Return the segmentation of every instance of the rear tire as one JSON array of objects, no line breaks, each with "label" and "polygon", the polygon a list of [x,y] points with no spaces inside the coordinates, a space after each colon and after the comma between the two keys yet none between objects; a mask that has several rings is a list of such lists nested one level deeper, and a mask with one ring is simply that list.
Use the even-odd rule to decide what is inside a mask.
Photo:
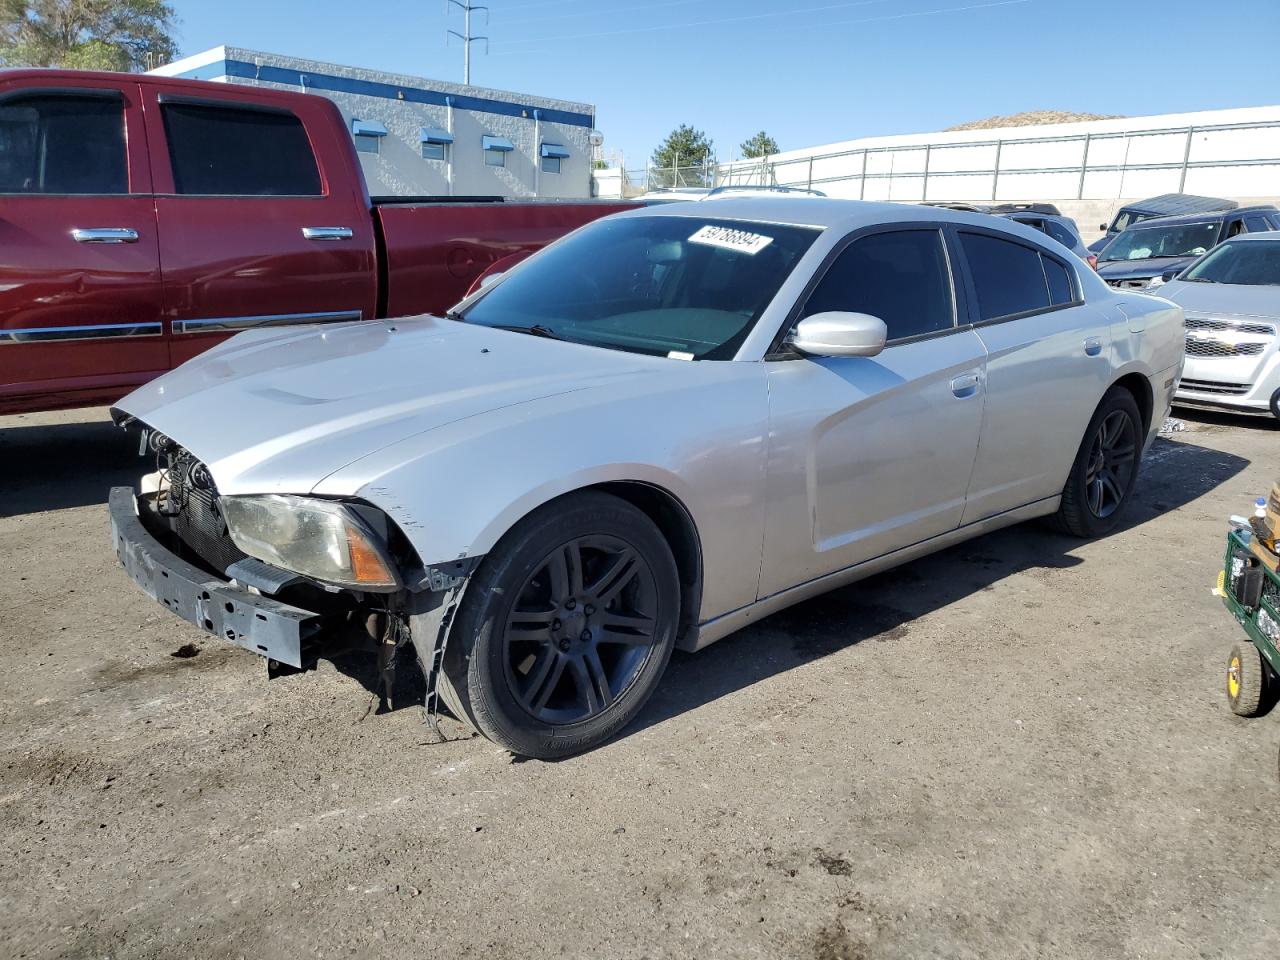
[{"label": "rear tire", "polygon": [[1104,395],[1086,430],[1063,492],[1056,523],[1060,530],[1081,538],[1094,538],[1107,534],[1117,526],[1129,502],[1138,476],[1140,456],[1145,435],[1141,414],[1131,393],[1122,387],[1114,386]]},{"label": "rear tire", "polygon": [[673,649],[680,611],[680,591],[675,560],[662,534],[644,513],[624,500],[594,490],[562,497],[519,522],[484,559],[468,584],[452,634],[439,684],[441,698],[450,711],[496,743],[518,755],[544,760],[568,756],[603,744],[634,718],[655,690]]}]

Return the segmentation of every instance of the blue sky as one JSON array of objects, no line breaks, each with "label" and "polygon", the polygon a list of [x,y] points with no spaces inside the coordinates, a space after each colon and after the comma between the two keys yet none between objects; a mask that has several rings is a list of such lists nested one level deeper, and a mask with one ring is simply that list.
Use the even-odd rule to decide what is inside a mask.
[{"label": "blue sky", "polygon": [[[488,56],[477,43],[472,62],[473,84],[595,103],[607,150],[622,150],[629,168],[642,166],[654,146],[679,122],[707,131],[721,160],[733,158],[741,141],[763,127],[785,150],[860,136],[931,131],[964,121],[1035,108],[1135,115],[1280,103],[1276,71],[1280,47],[1280,0],[778,0],[484,0],[490,7],[489,25],[477,14],[477,31],[492,37]],[[445,43],[446,26],[461,30],[461,14],[446,15],[441,0],[171,0],[180,18],[178,40],[184,55],[225,44],[460,82],[462,49]]]}]

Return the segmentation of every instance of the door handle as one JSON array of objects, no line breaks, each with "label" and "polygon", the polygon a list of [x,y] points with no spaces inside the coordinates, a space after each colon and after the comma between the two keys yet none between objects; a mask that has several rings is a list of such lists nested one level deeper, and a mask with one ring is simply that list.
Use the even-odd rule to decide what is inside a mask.
[{"label": "door handle", "polygon": [[331,241],[352,239],[353,231],[351,227],[326,226],[328,227],[302,227],[302,234],[305,239],[319,241]]},{"label": "door handle", "polygon": [[960,399],[966,399],[976,395],[981,380],[979,374],[968,374],[956,378],[951,381],[951,389],[954,396]]},{"label": "door handle", "polygon": [[82,243],[136,243],[139,239],[138,231],[128,228],[113,227],[111,228],[73,228],[71,232],[74,241]]},{"label": "door handle", "polygon": [[1090,337],[1084,340],[1084,351],[1087,356],[1094,357],[1099,356],[1102,351],[1102,343],[1100,338],[1094,337]]}]

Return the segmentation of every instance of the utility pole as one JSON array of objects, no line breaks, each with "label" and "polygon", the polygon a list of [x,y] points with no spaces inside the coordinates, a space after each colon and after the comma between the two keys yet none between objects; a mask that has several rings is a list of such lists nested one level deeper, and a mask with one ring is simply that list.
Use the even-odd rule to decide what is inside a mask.
[{"label": "utility pole", "polygon": [[464,85],[470,85],[470,58],[471,44],[476,41],[484,40],[485,44],[485,51],[488,52],[488,44],[489,38],[485,36],[473,36],[471,32],[471,12],[476,11],[484,11],[487,25],[489,8],[485,6],[472,4],[471,0],[446,0],[446,14],[450,5],[456,6],[464,12],[464,32],[460,33],[451,29],[447,29],[447,40],[449,36],[457,37],[463,42],[464,50]]}]

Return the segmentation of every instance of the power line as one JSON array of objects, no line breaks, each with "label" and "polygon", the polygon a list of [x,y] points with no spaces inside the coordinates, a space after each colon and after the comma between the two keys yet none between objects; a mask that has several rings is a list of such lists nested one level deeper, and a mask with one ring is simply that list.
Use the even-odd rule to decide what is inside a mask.
[{"label": "power line", "polygon": [[[525,39],[499,42],[504,48],[522,44],[541,43],[655,32],[672,29],[683,29],[760,20],[765,18],[817,12],[883,3],[890,0],[857,0],[857,2],[835,4],[818,7],[683,23],[669,23],[626,29]],[[940,14],[964,12],[981,9],[1026,4],[1036,0],[994,0],[990,2],[962,6],[847,20],[829,21],[820,25],[824,27],[850,25],[932,16]],[[813,29],[813,24],[780,27],[775,29]],[[504,49],[503,54],[518,52]]]},{"label": "power line", "polygon": [[502,26],[542,22],[605,14],[611,15],[625,12],[646,11],[659,7],[679,6],[706,2],[706,0],[659,0],[661,1],[617,8],[594,8],[568,13],[537,17],[531,17],[513,20],[501,19]]}]

